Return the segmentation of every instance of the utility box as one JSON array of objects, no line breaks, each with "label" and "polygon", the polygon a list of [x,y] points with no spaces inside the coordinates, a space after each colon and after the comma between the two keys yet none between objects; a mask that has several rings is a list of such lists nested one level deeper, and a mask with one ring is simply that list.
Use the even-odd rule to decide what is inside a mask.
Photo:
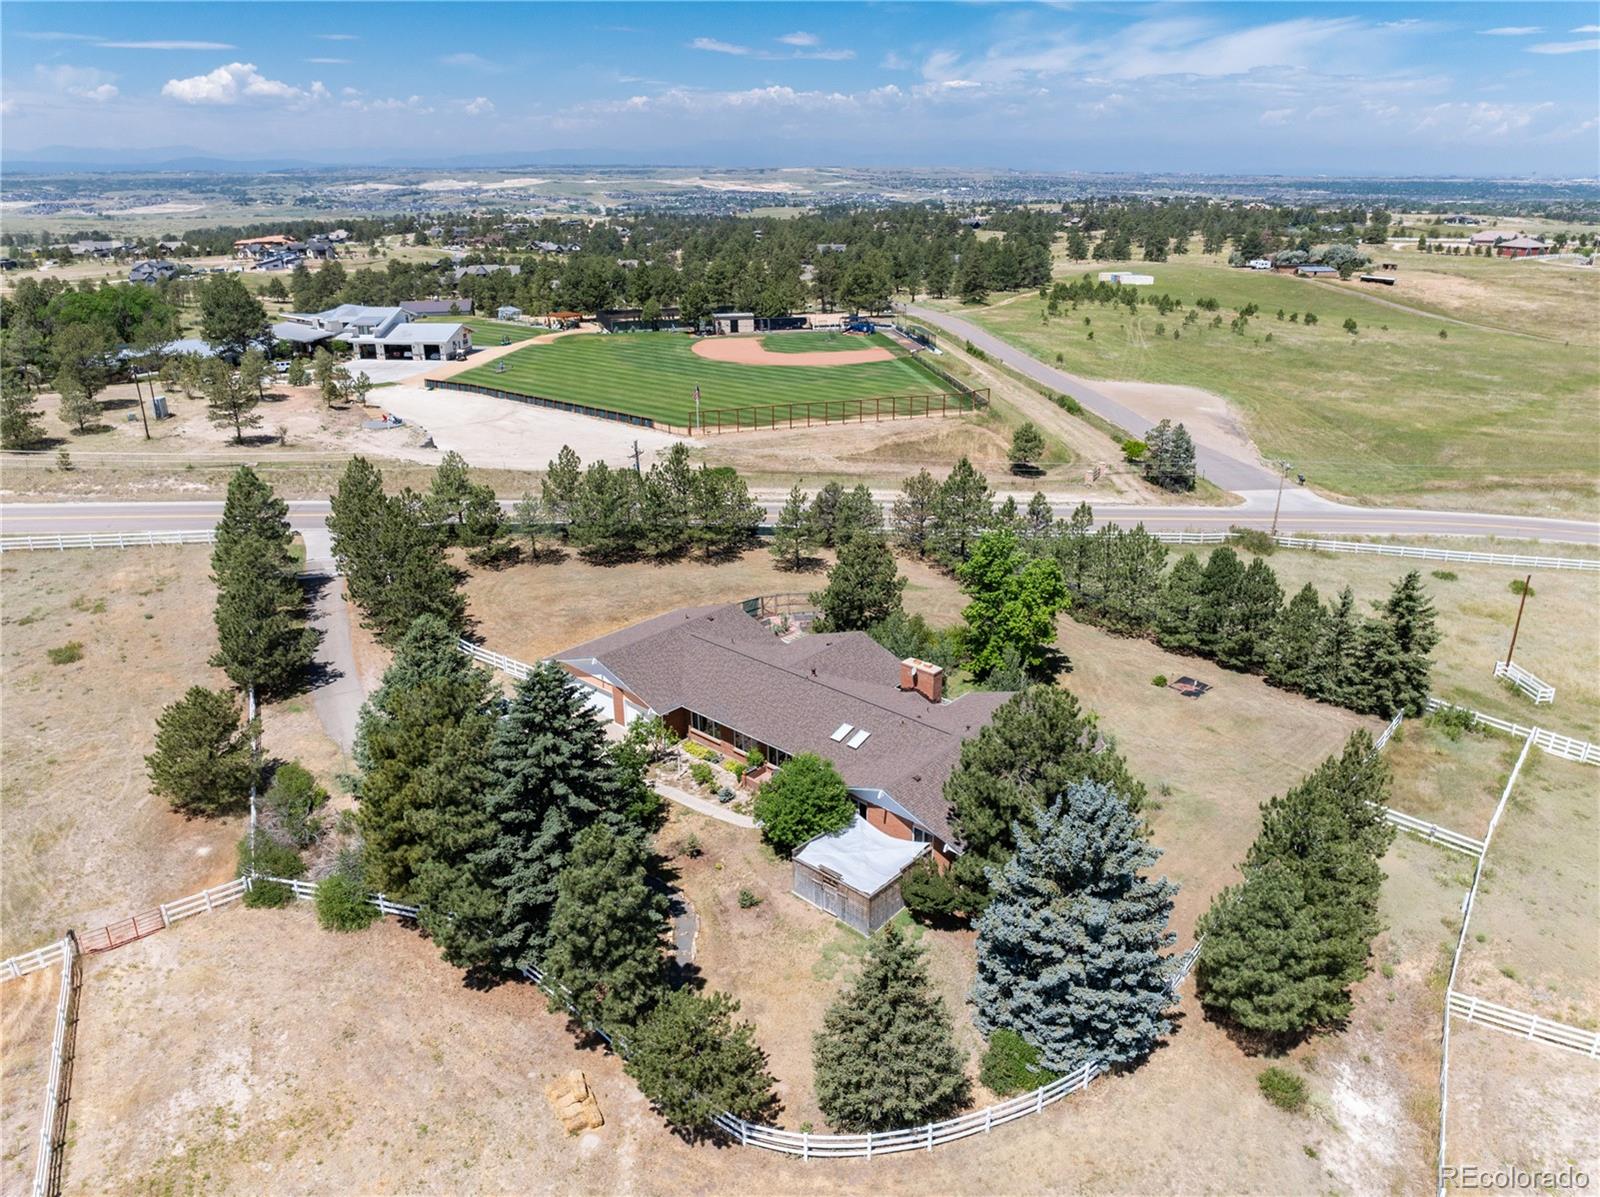
[{"label": "utility box", "polygon": [[157,395],[153,397],[152,404],[153,412],[157,420],[162,420],[169,418],[170,414],[166,396],[162,395]]}]

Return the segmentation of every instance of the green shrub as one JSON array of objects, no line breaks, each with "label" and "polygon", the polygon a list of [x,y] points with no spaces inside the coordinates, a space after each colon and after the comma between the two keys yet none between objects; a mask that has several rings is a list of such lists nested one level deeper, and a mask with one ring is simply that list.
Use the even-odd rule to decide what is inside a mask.
[{"label": "green shrub", "polygon": [[1163,674],[1157,674],[1152,677],[1151,682],[1152,686],[1159,688],[1165,688],[1168,684],[1168,678]]},{"label": "green shrub", "polygon": [[[293,880],[305,876],[305,866],[297,849],[258,832],[253,855],[253,870],[250,838],[248,834],[239,841],[237,875],[243,877],[253,872],[257,875]],[[243,897],[243,904],[252,908],[278,908],[286,905],[294,898],[290,887],[277,881],[267,881],[257,879]]]},{"label": "green shrub", "polygon": [[380,917],[378,909],[368,901],[362,886],[347,874],[337,873],[320,882],[315,899],[315,905],[319,923],[325,929],[342,932],[352,932],[362,930]]},{"label": "green shrub", "polygon": [[1453,742],[1459,741],[1464,733],[1481,731],[1472,712],[1468,709],[1450,706],[1437,709],[1427,716],[1428,723],[1440,731]]},{"label": "green shrub", "polygon": [[742,761],[736,761],[731,764],[730,769],[736,780],[742,781],[748,769],[748,765]]},{"label": "green shrub", "polygon": [[754,815],[767,842],[783,856],[788,856],[797,848],[814,837],[849,826],[855,814],[855,805],[845,784],[832,763],[812,754],[799,754],[787,762],[756,794]]},{"label": "green shrub", "polygon": [[1228,542],[1259,556],[1271,555],[1276,550],[1276,543],[1271,534],[1262,530],[1234,526],[1229,529]]},{"label": "green shrub", "polygon": [[1038,1088],[1060,1078],[1058,1074],[1038,1066],[1038,1051],[1013,1030],[999,1029],[992,1035],[981,1059],[980,1081],[998,1096],[1004,1097]]},{"label": "green shrub", "polygon": [[1431,576],[1436,579],[1444,581],[1453,581],[1458,580],[1458,576],[1456,572],[1449,570],[1433,570]]},{"label": "green shrub", "polygon": [[683,744],[684,751],[698,760],[716,763],[721,761],[721,754],[714,749],[690,740],[685,740]]},{"label": "green shrub", "polygon": [[1258,1077],[1258,1086],[1263,1096],[1276,1107],[1289,1112],[1296,1112],[1304,1108],[1308,1099],[1308,1091],[1304,1079],[1296,1074],[1274,1066],[1263,1070]]},{"label": "green shrub", "polygon": [[83,645],[76,641],[70,641],[64,645],[46,650],[50,664],[57,665],[63,665],[77,662],[83,658]]},{"label": "green shrub", "polygon": [[265,804],[274,814],[285,832],[297,846],[306,847],[315,841],[322,832],[324,825],[322,816],[317,813],[328,801],[328,794],[311,773],[297,762],[288,762],[277,768],[265,797]]},{"label": "green shrub", "polygon": [[756,770],[763,766],[766,762],[765,756],[759,748],[752,747],[746,754],[745,763],[747,770]]},{"label": "green shrub", "polygon": [[960,892],[947,874],[941,871],[929,855],[923,855],[905,872],[901,880],[901,895],[906,907],[913,917],[925,922],[948,919],[960,906]]},{"label": "green shrub", "polygon": [[1529,585],[1525,579],[1513,579],[1509,584],[1509,589],[1511,593],[1519,595],[1525,594],[1530,597],[1535,594],[1534,589]]},{"label": "green shrub", "polygon": [[714,781],[714,774],[711,766],[703,761],[696,761],[690,765],[690,774],[695,783],[702,787],[710,787]]},{"label": "green shrub", "polygon": [[1122,441],[1121,448],[1125,459],[1129,462],[1139,462],[1144,457],[1148,450],[1148,445],[1143,441],[1132,438]]},{"label": "green shrub", "polygon": [[761,904],[762,898],[747,888],[741,888],[738,894],[738,904],[741,909],[751,909]]}]

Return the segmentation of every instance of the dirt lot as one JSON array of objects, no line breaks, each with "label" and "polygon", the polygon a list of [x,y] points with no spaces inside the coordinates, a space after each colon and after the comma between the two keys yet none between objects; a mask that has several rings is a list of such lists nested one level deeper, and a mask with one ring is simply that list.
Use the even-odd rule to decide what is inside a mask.
[{"label": "dirt lot", "polygon": [[[1600,1171],[1600,1087],[1595,1080],[1596,1063],[1570,1051],[1534,1041],[1525,1041],[1456,1019],[1451,1028],[1450,1103],[1445,1164],[1459,1168],[1475,1166],[1486,1171],[1507,1165],[1533,1170],[1555,1170],[1569,1164],[1583,1171],[1593,1181]],[[1494,1186],[1494,1191],[1527,1191],[1507,1186]]]},{"label": "dirt lot", "polygon": [[[7,553],[0,565],[0,594],[5,608],[0,687],[5,716],[0,728],[5,780],[0,803],[6,833],[0,845],[4,879],[0,951],[7,955],[56,937],[68,926],[93,927],[232,877],[240,820],[185,820],[149,794],[142,758],[152,747],[157,712],[193,684],[220,685],[225,679],[205,663],[213,649],[208,549],[194,546],[59,553]],[[72,641],[82,644],[82,660],[53,666],[45,651]]]},{"label": "dirt lot", "polygon": [[1596,767],[1562,760],[1533,748],[1528,756],[1490,846],[1457,989],[1509,1006],[1590,1028],[1600,1027],[1600,937],[1596,931],[1596,916],[1600,909],[1600,831],[1597,827]]},{"label": "dirt lot", "polygon": [[[1433,695],[1526,725],[1538,725],[1589,740],[1600,739],[1600,673],[1593,667],[1600,658],[1600,623],[1593,614],[1600,605],[1600,573],[1573,571],[1535,571],[1514,660],[1557,688],[1555,704],[1540,706],[1493,678],[1493,663],[1505,657],[1520,597],[1509,588],[1525,574],[1505,567],[1278,550],[1268,560],[1288,598],[1309,580],[1327,602],[1348,582],[1363,613],[1386,598],[1394,581],[1416,568],[1437,609],[1442,640],[1434,653]],[[1556,555],[1580,555],[1563,546]],[[1435,569],[1456,578],[1438,578]]]},{"label": "dirt lot", "polygon": [[56,1004],[59,994],[60,970],[52,968],[0,985],[0,1141],[5,1144],[0,1156],[0,1196],[30,1193],[56,1016]]}]

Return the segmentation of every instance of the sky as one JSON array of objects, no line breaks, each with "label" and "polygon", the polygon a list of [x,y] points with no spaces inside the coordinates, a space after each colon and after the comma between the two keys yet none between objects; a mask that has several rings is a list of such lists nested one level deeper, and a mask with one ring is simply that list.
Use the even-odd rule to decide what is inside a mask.
[{"label": "sky", "polygon": [[46,147],[186,147],[229,158],[303,158],[355,164],[434,161],[562,149],[631,161],[722,166],[937,165],[1058,171],[1595,177],[1600,174],[1600,4],[1252,3],[1248,4],[762,3],[727,4],[213,3],[5,3],[0,9],[0,143],[9,159]]}]

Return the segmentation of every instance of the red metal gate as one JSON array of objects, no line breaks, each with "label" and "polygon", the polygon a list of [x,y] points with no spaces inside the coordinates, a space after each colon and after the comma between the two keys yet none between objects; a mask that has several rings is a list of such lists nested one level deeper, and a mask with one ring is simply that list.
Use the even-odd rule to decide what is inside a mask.
[{"label": "red metal gate", "polygon": [[103,952],[162,930],[166,925],[162,912],[158,909],[141,913],[94,931],[84,933],[79,936],[79,944],[83,951],[91,953]]}]

